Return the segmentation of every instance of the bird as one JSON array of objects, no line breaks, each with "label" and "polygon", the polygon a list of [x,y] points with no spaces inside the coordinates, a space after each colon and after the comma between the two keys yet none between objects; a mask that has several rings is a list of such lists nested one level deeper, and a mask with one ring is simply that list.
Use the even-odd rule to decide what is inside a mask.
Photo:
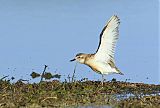
[{"label": "bird", "polygon": [[116,44],[119,37],[119,30],[120,20],[118,16],[117,15],[113,15],[108,21],[104,27],[101,33],[100,34],[99,44],[97,49],[96,52],[91,54],[81,53],[76,54],[76,56],[71,60],[69,61],[76,61],[82,64],[84,64],[88,66],[94,71],[102,75],[102,79],[101,82],[103,86],[104,80],[104,75],[112,74],[114,73],[122,75],[124,74],[119,70],[115,64],[115,59],[114,57]]}]

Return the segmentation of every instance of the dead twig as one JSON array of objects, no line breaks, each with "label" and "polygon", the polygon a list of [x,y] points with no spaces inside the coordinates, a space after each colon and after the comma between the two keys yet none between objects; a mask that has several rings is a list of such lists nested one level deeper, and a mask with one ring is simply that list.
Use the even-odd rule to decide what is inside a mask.
[{"label": "dead twig", "polygon": [[72,80],[70,81],[74,82],[75,75],[77,64],[76,62],[74,69],[73,75],[72,76]]},{"label": "dead twig", "polygon": [[41,78],[40,82],[42,82],[44,75],[45,72],[47,67],[49,66],[45,65],[43,72],[41,76]]},{"label": "dead twig", "polygon": [[41,102],[43,102],[49,99],[57,99],[57,97],[48,97],[44,98]]}]

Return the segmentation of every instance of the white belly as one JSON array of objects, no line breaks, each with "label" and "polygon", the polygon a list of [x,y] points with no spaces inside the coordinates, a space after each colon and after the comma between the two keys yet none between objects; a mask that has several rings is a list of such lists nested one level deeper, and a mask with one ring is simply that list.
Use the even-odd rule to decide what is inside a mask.
[{"label": "white belly", "polygon": [[95,69],[101,73],[104,74],[108,74],[117,73],[116,69],[115,68],[111,68],[110,65],[106,64],[108,63],[98,62],[93,61],[89,63],[89,66]]}]

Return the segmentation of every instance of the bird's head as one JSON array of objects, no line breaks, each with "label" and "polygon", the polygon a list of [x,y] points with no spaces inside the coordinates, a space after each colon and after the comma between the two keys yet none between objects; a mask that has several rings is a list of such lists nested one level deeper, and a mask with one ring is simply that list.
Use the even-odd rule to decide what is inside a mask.
[{"label": "bird's head", "polygon": [[82,64],[84,64],[86,56],[86,54],[82,53],[78,53],[75,57],[74,59],[70,60],[71,62],[76,60],[77,61]]}]

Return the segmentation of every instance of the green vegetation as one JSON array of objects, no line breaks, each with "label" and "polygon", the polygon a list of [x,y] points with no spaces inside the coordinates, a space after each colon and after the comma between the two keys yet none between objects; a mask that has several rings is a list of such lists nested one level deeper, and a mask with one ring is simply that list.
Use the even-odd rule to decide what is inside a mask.
[{"label": "green vegetation", "polygon": [[140,83],[132,83],[115,81],[115,80],[109,82],[105,82],[103,87],[101,86],[101,82],[99,81],[88,81],[84,79],[84,80],[79,81],[67,82],[68,81],[60,82],[59,80],[55,80],[47,82],[48,81],[42,81],[38,83],[32,83],[34,84],[27,83],[23,83],[22,79],[20,80],[15,83],[9,83],[11,82],[4,79],[0,79],[0,107],[4,108],[9,107],[7,108],[22,107],[28,108],[43,107],[57,107],[57,108],[61,107],[74,106],[93,105],[106,105],[113,106],[119,108],[135,108],[139,107],[144,108],[157,108],[160,104],[160,95],[159,97],[160,89],[160,85],[152,85]]},{"label": "green vegetation", "polygon": [[[100,81],[89,81],[89,80],[85,78],[80,80],[76,80],[75,77],[75,68],[72,77],[68,76],[66,80],[64,82],[60,82],[59,80],[61,76],[61,75],[57,74],[53,75],[49,72],[45,72],[47,67],[46,64],[43,71],[41,75],[40,73],[32,72],[30,76],[33,78],[37,78],[40,77],[40,82],[31,84],[26,80],[21,79],[14,83],[11,83],[10,80],[14,80],[16,78],[12,77],[8,80],[5,79],[9,76],[4,76],[4,77],[0,79],[0,108],[18,108],[16,107],[25,108],[38,108],[42,107],[53,108],[68,107],[72,107],[74,108],[79,106],[96,105],[105,105],[110,106],[116,108],[159,108],[160,106],[160,85],[147,84],[139,83],[133,83],[116,81],[116,79],[112,79],[112,81],[104,82],[104,85],[102,86]],[[47,80],[50,79],[50,81],[44,81],[43,79]]]}]

